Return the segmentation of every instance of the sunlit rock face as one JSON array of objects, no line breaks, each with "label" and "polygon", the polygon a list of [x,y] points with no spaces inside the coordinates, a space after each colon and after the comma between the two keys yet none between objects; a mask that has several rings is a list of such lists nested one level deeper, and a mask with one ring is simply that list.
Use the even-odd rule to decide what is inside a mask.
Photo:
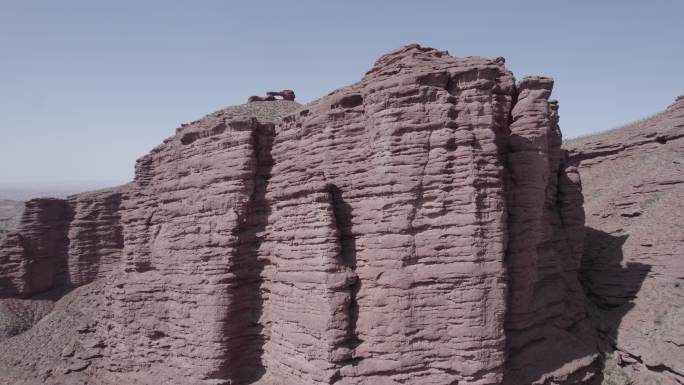
[{"label": "sunlit rock face", "polygon": [[[117,189],[80,195],[54,203],[66,211],[50,223],[25,215],[25,225],[0,253],[8,262],[0,273],[2,287],[15,288],[11,296],[33,296],[41,289],[78,287],[58,301],[50,314],[24,333],[3,342],[11,352],[0,358],[0,365],[15,383],[28,383],[29,370],[40,374],[41,381],[144,384],[478,384],[576,384],[596,379],[600,357],[578,273],[583,252],[584,223],[583,198],[577,166],[561,148],[557,102],[550,100],[552,79],[530,76],[517,83],[502,59],[456,58],[445,52],[410,44],[380,58],[360,81],[303,106],[291,100],[258,101],[221,110],[178,129],[176,133],[137,162],[134,182]],[[21,270],[27,254],[21,240],[30,223],[52,229],[57,251],[47,259],[62,261],[53,281],[35,280]],[[39,342],[69,347],[36,353],[25,347]],[[34,353],[42,358],[21,366]]]}]

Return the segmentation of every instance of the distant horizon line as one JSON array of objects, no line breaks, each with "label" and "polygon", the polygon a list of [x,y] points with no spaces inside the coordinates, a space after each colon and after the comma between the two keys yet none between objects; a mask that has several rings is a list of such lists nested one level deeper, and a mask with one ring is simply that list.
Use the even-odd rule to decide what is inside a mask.
[{"label": "distant horizon line", "polygon": [[54,180],[35,180],[13,181],[0,181],[0,189],[25,189],[62,188],[70,188],[86,186],[100,186],[124,184],[130,182],[132,178],[130,179],[76,179]]}]

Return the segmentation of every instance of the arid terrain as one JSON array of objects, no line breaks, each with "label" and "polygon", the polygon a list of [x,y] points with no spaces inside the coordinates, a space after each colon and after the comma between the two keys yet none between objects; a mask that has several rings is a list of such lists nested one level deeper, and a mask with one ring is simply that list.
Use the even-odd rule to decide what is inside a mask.
[{"label": "arid terrain", "polygon": [[6,232],[15,229],[19,222],[22,211],[23,213],[24,202],[10,200],[4,199],[0,199],[0,237],[4,236]]},{"label": "arid terrain", "polygon": [[644,121],[612,131],[568,141],[563,145],[570,150],[570,157],[578,163],[582,179],[586,218],[585,248],[580,278],[592,304],[591,314],[601,338],[601,349],[608,353],[604,371],[612,384],[678,384],[684,381],[684,236],[684,97],[680,97],[664,111]]},{"label": "arid terrain", "polygon": [[134,180],[122,186],[59,198],[28,200],[19,223],[0,240],[0,384],[413,385],[570,385],[684,385],[684,233],[681,220],[684,209],[684,97],[650,119],[623,128],[563,142],[559,121],[559,102],[551,98],[554,79],[534,75],[517,80],[501,58],[453,57],[444,51],[409,44],[379,58],[361,80],[305,105],[298,104],[291,89],[250,98],[248,103],[223,109],[177,128],[174,134],[137,161]]}]

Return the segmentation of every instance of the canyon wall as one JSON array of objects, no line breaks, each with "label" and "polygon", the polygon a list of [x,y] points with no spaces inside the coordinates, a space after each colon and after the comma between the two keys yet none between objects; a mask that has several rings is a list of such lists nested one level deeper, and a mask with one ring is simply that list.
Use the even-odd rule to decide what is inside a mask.
[{"label": "canyon wall", "polygon": [[558,124],[558,103],[549,99],[553,84],[550,78],[530,77],[522,80],[518,85],[517,102],[513,108],[507,166],[508,176],[508,219],[509,239],[506,257],[509,297],[506,326],[508,358],[505,384],[582,383],[592,378],[595,370],[592,364],[598,357],[594,342],[594,334],[587,317],[584,294],[577,277],[582,254],[584,215],[582,189],[577,169],[569,164],[565,151],[561,149],[561,134]]},{"label": "canyon wall", "polygon": [[124,251],[121,272],[113,276],[105,294],[112,308],[102,330],[105,342],[103,368],[129,383],[224,383],[228,378],[238,384],[245,372],[251,372],[260,352],[250,350],[254,340],[260,338],[260,329],[256,327],[253,315],[261,307],[259,265],[256,252],[265,218],[264,195],[272,164],[270,153],[276,120],[300,106],[293,101],[280,101],[225,109],[179,129],[178,133],[138,161],[133,187],[122,204]]},{"label": "canyon wall", "polygon": [[0,273],[0,291],[3,297],[14,296],[23,297],[48,290],[52,288],[63,280],[66,272],[68,241],[67,237],[68,227],[72,214],[69,206],[65,200],[52,198],[36,199],[27,202],[20,222],[18,231],[9,233],[2,241],[0,256],[0,261],[3,267]]},{"label": "canyon wall", "polygon": [[[571,147],[569,155],[561,146],[557,101],[550,100],[552,79],[528,76],[517,83],[502,59],[455,58],[442,51],[410,44],[380,58],[360,81],[303,106],[291,100],[259,101],[227,108],[184,126],[137,162],[134,182],[119,188],[77,195],[65,200],[30,201],[19,229],[8,236],[0,250],[0,293],[6,297],[32,297],[61,288],[71,291],[54,304],[54,309],[21,334],[1,341],[0,370],[12,383],[241,384],[281,385],[360,384],[597,384],[612,361],[603,361],[612,351],[601,343],[614,333],[608,326],[595,328],[605,311],[626,298],[617,283],[603,280],[609,265],[596,254],[595,234],[586,230],[580,172],[598,157]],[[677,365],[639,358],[644,366],[678,372]],[[674,142],[673,137],[655,136],[650,141]],[[677,184],[658,182],[661,190]]]},{"label": "canyon wall", "polygon": [[264,382],[312,384],[407,383],[441,384],[454,383],[489,384],[500,382],[504,365],[506,290],[504,257],[506,245],[506,206],[503,180],[508,119],[515,91],[512,74],[496,62],[478,58],[456,59],[441,51],[411,46],[382,57],[360,82],[332,93],[287,118],[277,128],[273,150],[274,166],[266,201],[273,202],[261,254],[265,259],[262,287],[266,293],[261,321],[265,331],[262,361],[266,375]]},{"label": "canyon wall", "polygon": [[59,288],[67,288],[88,283],[107,275],[119,261],[123,245],[119,220],[119,204],[124,187],[75,195],[68,199],[50,198],[40,198],[27,201],[18,227],[7,234],[0,241],[0,297],[26,297]]},{"label": "canyon wall", "polygon": [[606,356],[603,373],[606,383],[621,385],[634,384],[684,384],[684,262],[682,258],[684,198],[684,97],[680,97],[664,111],[652,117],[617,130],[568,141],[565,145],[570,150],[570,161],[579,167],[585,185],[586,233],[586,250],[583,257],[580,277],[592,304],[592,317],[599,333],[600,349]]}]

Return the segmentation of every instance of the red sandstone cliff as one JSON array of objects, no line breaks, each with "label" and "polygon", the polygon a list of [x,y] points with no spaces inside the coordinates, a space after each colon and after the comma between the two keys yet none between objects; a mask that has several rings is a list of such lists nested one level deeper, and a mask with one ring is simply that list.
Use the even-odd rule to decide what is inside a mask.
[{"label": "red sandstone cliff", "polygon": [[[0,246],[0,293],[6,297],[28,297],[78,287],[55,303],[53,311],[35,310],[25,332],[0,342],[8,353],[0,355],[0,370],[11,383],[244,384],[557,384],[586,383],[600,379],[603,348],[593,325],[601,318],[588,300],[577,276],[594,297],[600,263],[586,264],[595,244],[583,251],[584,225],[583,197],[577,166],[586,167],[590,152],[562,151],[557,102],[549,100],[553,80],[533,76],[516,83],[501,59],[455,58],[442,51],[410,45],[381,57],[361,81],[304,106],[291,101],[259,101],[225,109],[183,127],[137,162],[135,180],[122,188],[74,196],[66,200],[37,200],[28,206],[20,229]],[[12,309],[38,309],[37,305],[12,299]]]},{"label": "red sandstone cliff", "polygon": [[119,204],[124,187],[75,195],[68,199],[48,198],[34,199],[26,203],[18,228],[10,232],[0,242],[0,297],[25,297],[60,287],[79,286],[105,276],[119,260],[123,245],[119,220]]}]

